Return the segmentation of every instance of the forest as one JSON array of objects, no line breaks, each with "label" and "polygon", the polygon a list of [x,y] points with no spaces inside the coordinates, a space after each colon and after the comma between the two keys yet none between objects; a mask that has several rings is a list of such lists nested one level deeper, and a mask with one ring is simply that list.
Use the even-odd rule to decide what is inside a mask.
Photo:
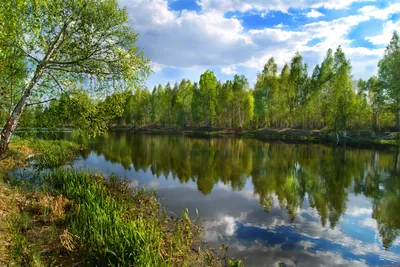
[{"label": "forest", "polygon": [[[154,86],[152,90],[142,87],[125,89],[121,92],[116,92],[98,101],[77,90],[74,94],[61,96],[59,100],[34,106],[25,111],[21,124],[25,126],[38,126],[49,127],[49,122],[53,122],[54,127],[63,125],[94,132],[106,128],[110,125],[137,127],[148,126],[185,128],[190,127],[201,127],[227,129],[256,129],[264,127],[276,128],[315,129],[339,132],[366,130],[378,131],[389,130],[399,130],[400,124],[400,43],[399,36],[395,31],[392,39],[378,65],[378,75],[366,80],[354,81],[351,64],[340,46],[334,51],[329,49],[321,64],[317,64],[310,75],[300,53],[296,53],[289,64],[285,64],[279,73],[274,58],[270,58],[257,78],[254,88],[250,88],[247,78],[243,75],[234,75],[233,80],[219,81],[213,72],[208,70],[201,75],[198,83],[188,80],[183,80],[179,83]],[[102,117],[101,121],[87,121],[87,116]]]}]

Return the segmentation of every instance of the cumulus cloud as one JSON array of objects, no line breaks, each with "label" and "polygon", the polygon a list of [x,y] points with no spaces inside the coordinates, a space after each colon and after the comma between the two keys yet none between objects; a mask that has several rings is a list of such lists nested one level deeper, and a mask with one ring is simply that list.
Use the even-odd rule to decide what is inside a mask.
[{"label": "cumulus cloud", "polygon": [[372,208],[368,207],[362,208],[355,206],[357,207],[352,206],[351,208],[350,206],[346,212],[348,215],[357,217],[361,215],[372,215]]},{"label": "cumulus cloud", "polygon": [[399,30],[400,30],[400,20],[395,23],[392,22],[394,21],[389,21],[383,24],[383,29],[381,34],[373,36],[366,37],[365,39],[375,45],[387,45],[390,41],[392,37],[394,31]]},{"label": "cumulus cloud", "polygon": [[313,9],[311,11],[306,13],[305,16],[309,18],[317,18],[325,15]]},{"label": "cumulus cloud", "polygon": [[139,185],[139,180],[130,180],[128,186],[130,187],[128,188],[134,189],[132,188],[137,188]]},{"label": "cumulus cloud", "polygon": [[391,14],[395,14],[400,12],[400,3],[393,3],[395,4],[391,4],[387,7],[382,9],[380,9],[374,6],[365,6],[359,9],[358,12],[371,17],[374,18],[383,20],[388,19],[388,18]]},{"label": "cumulus cloud", "polygon": [[240,21],[234,18],[226,18],[220,14],[213,12],[197,13],[193,11],[173,12],[168,9],[167,1],[163,0],[143,0],[129,1],[121,0],[122,5],[125,5],[134,29],[140,33],[138,45],[144,48],[145,54],[155,62],[163,65],[177,67],[186,67],[220,65],[229,65],[245,59],[247,53],[251,52],[252,48],[251,41],[242,32],[243,28]]},{"label": "cumulus cloud", "polygon": [[[349,222],[342,219],[338,225],[333,229],[321,225],[318,212],[307,204],[293,223],[289,223],[286,214],[288,212],[278,206],[272,208],[269,213],[256,209],[249,209],[235,216],[228,213],[218,213],[213,219],[205,222],[204,241],[215,243],[222,234],[233,252],[232,256],[245,259],[246,266],[272,266],[277,262],[282,262],[289,266],[294,266],[296,262],[301,262],[301,266],[368,266],[368,256],[378,256],[382,261],[398,262],[400,258],[395,251],[385,250],[379,243],[379,233],[374,219],[370,218],[371,214],[368,208],[371,204],[367,198],[350,194],[349,199],[353,202],[352,208],[345,212],[344,217],[352,216],[351,223],[356,233],[362,227],[367,227],[376,232],[376,242],[372,243],[363,241],[343,230],[342,226]],[[327,244],[334,249],[330,250],[325,248]],[[354,256],[346,256],[345,252]],[[355,211],[360,209],[360,213]]]},{"label": "cumulus cloud", "polygon": [[238,217],[236,217],[225,214],[219,214],[214,220],[210,221],[206,221],[204,224],[204,230],[202,234],[202,239],[209,242],[216,242],[221,235],[228,237],[235,235],[237,228],[236,222],[243,220],[247,217],[247,213],[243,213]]},{"label": "cumulus cloud", "polygon": [[[280,68],[292,58],[296,51],[300,52],[311,68],[322,60],[328,48],[336,49],[340,44],[351,61],[356,78],[365,77],[372,74],[376,69],[377,60],[384,54],[382,49],[359,47],[348,36],[352,29],[361,23],[374,18],[386,19],[392,14],[400,11],[400,4],[395,3],[381,9],[368,5],[358,10],[355,15],[343,17],[330,21],[319,21],[290,28],[280,23],[274,26],[264,28],[252,29],[245,28],[240,16],[229,17],[224,13],[235,10],[243,12],[249,10],[267,14],[272,10],[287,11],[291,8],[306,8],[310,11],[304,15],[313,18],[317,18],[324,14],[317,12],[317,8],[333,9],[346,8],[355,2],[366,2],[361,0],[332,0],[328,1],[316,0],[304,0],[300,1],[284,0],[274,0],[270,1],[256,0],[241,1],[233,0],[198,0],[197,2],[202,8],[201,12],[189,11],[174,11],[169,8],[167,0],[119,0],[122,6],[126,6],[131,24],[140,35],[138,45],[143,47],[145,54],[152,59],[153,69],[156,73],[169,68],[179,69],[183,78],[188,78],[189,69],[204,70],[208,68],[218,68],[221,73],[231,75],[238,73],[238,66],[242,66],[241,70],[245,70],[256,75],[256,70],[260,70],[269,58],[273,55]],[[381,34],[366,39],[375,45],[387,43],[389,32],[399,27],[399,22],[386,22]],[[312,45],[307,44],[312,40],[318,40]],[[165,75],[161,73],[157,77]]]},{"label": "cumulus cloud", "polygon": [[221,68],[221,73],[228,75],[232,75],[237,74],[237,71],[235,66],[229,66]]}]

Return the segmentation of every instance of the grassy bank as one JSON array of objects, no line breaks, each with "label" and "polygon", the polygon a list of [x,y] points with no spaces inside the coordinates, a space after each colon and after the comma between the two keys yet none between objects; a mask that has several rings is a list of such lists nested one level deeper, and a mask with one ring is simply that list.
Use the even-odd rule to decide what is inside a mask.
[{"label": "grassy bank", "polygon": [[13,168],[26,166],[28,159],[35,159],[30,163],[32,172],[27,181],[4,177],[4,181],[0,185],[0,265],[11,266],[241,266],[241,262],[227,260],[225,246],[221,251],[205,249],[199,239],[202,229],[200,220],[189,216],[188,211],[184,210],[179,218],[170,218],[156,197],[156,192],[141,189],[133,190],[129,187],[129,183],[114,176],[107,177],[85,171],[76,171],[63,166],[74,157],[79,149],[76,145],[63,141],[42,141],[15,139],[6,160],[0,162],[3,173]]},{"label": "grassy bank", "polygon": [[34,241],[28,238],[30,233],[35,231],[28,232],[27,228],[32,222],[28,212],[30,204],[38,202],[42,193],[33,191],[25,191],[24,181],[13,181],[9,179],[9,172],[16,169],[31,168],[38,170],[50,167],[53,168],[60,166],[73,159],[79,147],[75,144],[65,141],[46,141],[35,139],[27,139],[13,138],[6,157],[0,161],[0,266],[21,266],[26,265],[41,266],[37,263],[40,252],[31,244],[37,244],[41,239]]}]

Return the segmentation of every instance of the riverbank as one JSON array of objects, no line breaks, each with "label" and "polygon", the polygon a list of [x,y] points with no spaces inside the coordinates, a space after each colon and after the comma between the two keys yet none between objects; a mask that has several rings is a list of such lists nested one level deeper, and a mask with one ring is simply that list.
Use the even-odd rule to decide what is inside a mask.
[{"label": "riverbank", "polygon": [[361,131],[348,131],[345,136],[344,133],[337,133],[328,131],[320,130],[290,129],[291,128],[281,129],[266,128],[254,130],[242,130],[217,128],[195,127],[188,127],[184,129],[181,128],[171,127],[144,126],[146,127],[112,127],[110,131],[125,131],[152,134],[184,134],[190,136],[222,136],[229,135],[251,137],[263,140],[303,141],[326,143],[347,144],[378,145],[383,146],[395,146],[399,144],[399,133],[395,132],[383,132]]},{"label": "riverbank", "polygon": [[[108,177],[86,171],[76,171],[64,165],[72,161],[80,149],[77,145],[64,141],[45,141],[16,139],[12,142],[7,158],[0,162],[2,177],[0,185],[0,265],[13,266],[133,266],[242,266],[240,261],[234,262],[227,259],[225,247],[220,251],[205,248],[199,238],[202,230],[201,221],[189,215],[188,211],[184,210],[181,216],[176,218],[169,217],[156,196],[156,192],[143,189],[132,189],[128,181],[112,176]],[[7,175],[11,169],[26,167],[30,170],[28,175],[24,171],[14,176]]]}]

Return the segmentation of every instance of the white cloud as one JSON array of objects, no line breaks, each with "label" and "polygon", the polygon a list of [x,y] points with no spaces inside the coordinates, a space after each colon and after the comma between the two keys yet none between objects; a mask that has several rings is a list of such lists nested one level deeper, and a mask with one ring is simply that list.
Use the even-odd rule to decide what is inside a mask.
[{"label": "white cloud", "polygon": [[306,17],[311,18],[317,18],[325,15],[313,9],[311,11],[306,13],[306,15],[305,13]]},{"label": "white cloud", "polygon": [[363,215],[372,215],[372,209],[370,208],[351,207],[350,207],[346,212],[347,215],[353,216],[357,217]]},{"label": "white cloud", "polygon": [[[205,221],[204,241],[215,243],[220,235],[227,236],[226,241],[233,250],[235,257],[252,259],[249,265],[254,266],[272,265],[279,261],[291,266],[295,264],[290,260],[295,260],[305,266],[368,266],[365,260],[370,255],[378,255],[383,260],[395,262],[400,261],[400,256],[394,251],[385,250],[378,240],[380,239],[375,219],[371,218],[370,200],[364,196],[349,194],[349,199],[353,204],[344,214],[359,217],[350,219],[356,232],[361,227],[371,228],[376,234],[376,242],[372,243],[363,241],[354,236],[343,231],[342,226],[347,223],[341,219],[335,228],[323,227],[320,222],[320,215],[316,209],[310,207],[303,209],[294,222],[289,224],[286,211],[278,206],[270,210],[269,215],[257,216],[252,209],[235,216],[224,214],[217,215],[214,220]],[[238,223],[246,227],[257,228],[260,236],[252,236],[244,239],[237,237]],[[337,251],[327,251],[317,246],[322,243],[336,244],[344,248]],[[277,236],[276,241],[282,237],[288,238],[278,243],[268,240],[263,241],[263,231]],[[343,251],[353,254],[360,260],[353,261],[343,258]],[[282,244],[295,243],[297,249],[288,251],[282,248]],[[282,226],[293,228],[288,236],[287,228]],[[393,243],[398,245],[399,239]],[[295,237],[289,237],[292,233]]]},{"label": "white cloud", "polygon": [[149,188],[156,189],[160,187],[160,185],[158,181],[154,181],[150,182],[147,186]]},{"label": "white cloud", "polygon": [[388,15],[399,13],[400,11],[400,3],[393,3],[395,4],[391,4],[387,7],[382,9],[378,9],[377,7],[373,6],[365,6],[359,9],[358,11],[363,14],[369,16],[373,18],[385,20],[386,19],[390,16]]},{"label": "white cloud", "polygon": [[371,229],[376,231],[377,227],[377,221],[374,219],[369,217],[367,218],[362,221],[361,221],[360,225],[364,227],[371,228]]},{"label": "white cloud", "polygon": [[383,30],[381,34],[374,36],[366,37],[365,39],[372,43],[374,45],[387,45],[390,41],[392,37],[394,31],[399,31],[400,29],[400,20],[395,23],[392,22],[394,21],[389,21],[383,24]]},{"label": "white cloud", "polygon": [[325,38],[324,44],[329,46],[327,47],[335,47],[341,45],[349,44],[350,41],[346,39],[347,35],[353,27],[361,23],[370,19],[370,17],[363,15],[351,15],[353,16],[343,17],[335,20],[329,21],[320,21],[304,25],[303,29],[313,36],[315,38]]},{"label": "white cloud", "polygon": [[215,220],[211,221],[206,221],[204,224],[204,230],[202,234],[202,239],[206,241],[213,242],[217,241],[217,240],[220,235],[229,236],[233,236],[236,232],[237,228],[236,221],[240,221],[245,219],[247,215],[245,212],[238,217],[234,217],[229,215],[224,214],[220,214]]},{"label": "white cloud", "polygon": [[297,245],[305,250],[309,250],[307,249],[312,248],[315,246],[315,243],[308,241],[302,240],[298,242]]},{"label": "white cloud", "polygon": [[287,13],[289,8],[320,8],[322,7],[328,9],[341,9],[346,8],[356,2],[371,2],[375,0],[304,0],[300,1],[286,0],[272,0],[268,1],[262,0],[247,0],[243,1],[233,0],[198,0],[197,4],[201,6],[203,10],[217,10],[224,13],[228,11],[236,11],[245,12],[251,10],[263,11],[274,10],[278,10]]},{"label": "white cloud", "polygon": [[229,66],[221,68],[221,73],[228,75],[232,75],[237,74],[237,71],[235,66]]},{"label": "white cloud", "polygon": [[229,65],[245,59],[252,49],[251,40],[242,32],[243,28],[240,21],[235,18],[225,18],[222,14],[212,11],[199,14],[193,11],[173,12],[169,10],[166,0],[139,0],[133,1],[121,0],[122,5],[126,6],[131,22],[135,30],[141,34],[138,41],[139,46],[143,47],[145,53],[153,62],[171,67],[187,67],[221,65]]},{"label": "white cloud", "polygon": [[[241,1],[233,0],[197,0],[202,7],[202,12],[188,11],[172,11],[168,6],[167,0],[119,0],[121,4],[127,8],[131,24],[140,35],[138,45],[144,48],[145,54],[151,58],[156,77],[166,82],[167,78],[162,78],[161,69],[174,68],[182,78],[188,78],[193,71],[200,72],[208,68],[219,68],[220,72],[229,75],[238,73],[238,66],[242,66],[241,71],[254,73],[254,77],[248,77],[250,81],[256,77],[256,70],[260,70],[272,55],[280,68],[286,63],[289,63],[295,52],[299,51],[311,68],[322,60],[328,48],[335,49],[340,44],[351,61],[356,78],[371,75],[375,71],[377,62],[384,52],[380,49],[373,49],[361,47],[348,38],[348,34],[356,26],[373,18],[384,18],[400,10],[400,4],[393,4],[384,9],[368,6],[359,9],[357,14],[329,21],[319,21],[294,28],[290,28],[280,23],[270,28],[248,30],[244,28],[240,16],[228,18],[224,13],[229,10],[237,10],[241,11],[254,10],[267,14],[271,10],[279,10],[286,11],[290,8],[312,8],[306,15],[316,17],[320,15],[316,8],[345,8],[354,3],[363,0],[332,0],[328,1],[316,0],[274,0],[270,1],[256,0]],[[370,42],[374,44],[387,42],[388,33],[394,28],[399,27],[399,23],[387,22],[381,35],[368,37]],[[311,47],[307,42],[317,38],[318,42]],[[168,79],[178,80],[176,76]]]},{"label": "white cloud", "polygon": [[[340,44],[345,52],[351,60],[353,65],[357,65],[359,60],[364,63],[361,68],[355,71],[363,70],[362,74],[364,79],[365,72],[371,74],[370,69],[377,64],[378,57],[382,55],[382,50],[378,49],[369,49],[362,47],[352,47],[352,41],[346,38],[351,29],[361,23],[370,19],[370,17],[361,14],[341,18],[331,21],[320,21],[307,24],[301,27],[301,31],[288,31],[277,29],[251,30],[249,34],[254,43],[268,48],[258,54],[254,55],[243,65],[254,68],[261,69],[272,55],[280,68],[286,63],[290,63],[290,61],[296,51],[302,53],[304,59],[309,65],[312,68],[321,61],[329,48],[336,49]],[[309,41],[316,38],[321,41],[313,46],[306,45]],[[366,56],[377,57],[373,59],[370,58],[366,61]]]}]

